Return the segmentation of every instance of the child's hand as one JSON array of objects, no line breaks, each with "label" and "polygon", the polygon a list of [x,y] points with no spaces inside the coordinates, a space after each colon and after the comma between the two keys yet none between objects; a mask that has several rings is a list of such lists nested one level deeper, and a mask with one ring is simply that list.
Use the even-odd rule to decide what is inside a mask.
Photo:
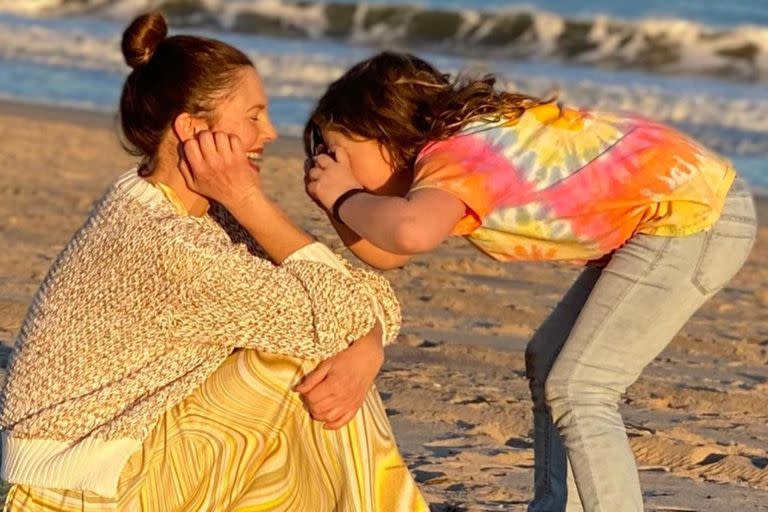
[{"label": "child's hand", "polygon": [[184,157],[180,165],[182,174],[188,187],[193,191],[220,203],[228,209],[242,202],[244,198],[254,193],[262,193],[261,181],[258,170],[249,160],[239,137],[221,132],[202,131],[195,138],[185,141],[183,145]]},{"label": "child's hand", "polygon": [[306,375],[300,384],[294,390],[300,393],[313,419],[325,423],[325,429],[338,429],[351,421],[365,400],[383,363],[384,355],[381,339],[382,334],[381,327],[377,324],[373,331],[355,342],[345,350],[320,363],[313,371]]},{"label": "child's hand", "polygon": [[314,157],[305,159],[304,164],[304,177],[305,191],[314,204],[320,208],[328,213],[324,205],[316,198],[309,193],[309,186],[312,181],[309,175],[310,171],[315,165]]},{"label": "child's hand", "polygon": [[336,146],[331,149],[335,155],[335,159],[326,154],[321,154],[314,158],[314,167],[310,168],[306,176],[306,190],[309,196],[328,210],[332,208],[334,203],[341,195],[350,190],[362,187],[354,176],[352,172],[348,155],[343,148]]}]

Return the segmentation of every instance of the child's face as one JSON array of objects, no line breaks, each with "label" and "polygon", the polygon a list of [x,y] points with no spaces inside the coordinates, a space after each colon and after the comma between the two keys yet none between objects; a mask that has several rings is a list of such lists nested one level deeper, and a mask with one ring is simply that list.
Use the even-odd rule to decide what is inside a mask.
[{"label": "child's face", "polygon": [[323,138],[329,147],[338,146],[344,149],[349,156],[353,174],[363,187],[379,195],[405,195],[411,185],[408,181],[406,173],[399,173],[394,171],[389,151],[375,140],[367,139],[352,139],[341,132],[330,129],[322,129]]},{"label": "child's face", "polygon": [[239,76],[234,88],[216,107],[214,115],[216,121],[210,129],[237,135],[241,140],[246,151],[253,153],[260,153],[266,144],[277,138],[277,133],[268,115],[268,101],[261,78],[253,67],[245,66],[238,72]]}]

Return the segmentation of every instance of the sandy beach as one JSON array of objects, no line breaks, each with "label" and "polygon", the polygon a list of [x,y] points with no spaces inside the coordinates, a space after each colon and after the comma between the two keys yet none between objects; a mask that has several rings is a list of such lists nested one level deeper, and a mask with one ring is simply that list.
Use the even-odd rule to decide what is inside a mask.
[{"label": "sandy beach", "polygon": [[[452,240],[432,255],[416,259],[407,269],[388,272],[404,308],[404,327],[397,344],[390,348],[378,385],[406,461],[436,511],[463,510],[523,511],[531,494],[532,472],[531,406],[522,356],[527,340],[578,274],[578,266],[539,264],[502,265],[483,256],[462,240]],[[697,314],[626,395],[622,407],[640,467],[647,511],[746,512],[768,510],[768,293],[768,201],[758,201],[763,226],[755,249],[740,275]],[[0,321],[0,364],[4,369],[15,336],[29,304],[49,265],[111,181],[136,161],[119,147],[111,115],[0,102]],[[341,246],[325,217],[304,195],[300,142],[285,139],[268,148],[264,171],[265,187],[298,221],[321,240],[340,250]]]}]

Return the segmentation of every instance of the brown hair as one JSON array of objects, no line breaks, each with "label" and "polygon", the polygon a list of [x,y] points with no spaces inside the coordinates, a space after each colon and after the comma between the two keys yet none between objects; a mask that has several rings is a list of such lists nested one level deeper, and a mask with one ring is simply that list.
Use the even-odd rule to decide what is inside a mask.
[{"label": "brown hair", "polygon": [[389,151],[396,171],[411,170],[418,154],[427,143],[452,137],[470,123],[478,121],[495,122],[505,119],[516,119],[527,109],[550,101],[521,94],[495,90],[495,76],[487,75],[478,79],[460,78],[453,80],[425,61],[410,54],[383,52],[354,66],[330,86],[318,103],[305,127],[304,134],[305,151],[309,157],[314,139],[321,128],[338,130],[350,138],[376,140]]},{"label": "brown hair", "polygon": [[[182,35],[167,37],[168,27],[163,15],[156,11],[137,17],[125,30],[122,40],[122,51],[126,62],[133,70],[126,79],[120,101],[120,122],[124,147],[132,154],[144,157],[145,162],[156,155],[164,134],[178,115],[185,112],[201,115],[209,114],[214,108],[214,102],[237,81],[236,71],[243,66],[253,66],[251,60],[239,50],[223,42],[199,37]],[[148,172],[146,166],[142,166],[143,172]]]}]

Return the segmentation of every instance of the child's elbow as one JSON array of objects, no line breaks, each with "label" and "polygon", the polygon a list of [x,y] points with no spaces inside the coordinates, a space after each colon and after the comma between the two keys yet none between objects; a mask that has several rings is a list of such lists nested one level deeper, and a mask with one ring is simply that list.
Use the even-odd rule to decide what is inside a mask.
[{"label": "child's elbow", "polygon": [[348,247],[351,251],[358,259],[377,270],[383,271],[396,269],[404,267],[412,256],[390,253],[371,245],[367,245],[361,246],[358,244]]},{"label": "child's elbow", "polygon": [[405,266],[408,261],[408,257],[398,258],[399,259],[392,258],[385,260],[366,261],[370,266],[377,270],[382,271],[393,270],[401,268]]},{"label": "child's elbow", "polygon": [[394,248],[396,253],[406,255],[413,255],[425,253],[431,251],[440,243],[440,239],[437,239],[422,226],[418,222],[411,221],[401,223],[394,234]]}]

